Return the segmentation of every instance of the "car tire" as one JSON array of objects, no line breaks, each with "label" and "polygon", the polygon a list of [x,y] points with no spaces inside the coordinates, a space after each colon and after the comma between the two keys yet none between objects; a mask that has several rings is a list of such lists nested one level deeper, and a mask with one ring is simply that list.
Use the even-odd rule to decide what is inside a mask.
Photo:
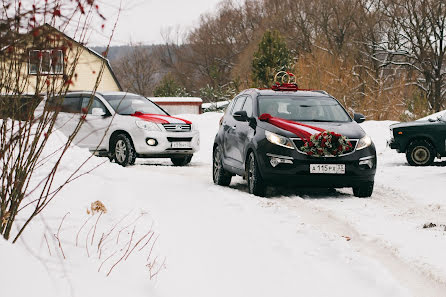
[{"label": "car tire", "polygon": [[218,146],[214,149],[213,154],[213,178],[214,184],[216,184],[222,186],[229,186],[230,182],[231,182],[232,176],[229,172],[224,169],[222,163],[222,157],[221,148]]},{"label": "car tire", "polygon": [[264,197],[266,193],[266,186],[262,177],[259,170],[257,162],[255,156],[253,152],[252,151],[249,155],[248,160],[246,166],[246,178],[248,185],[248,190],[250,194],[253,194],[257,196]]},{"label": "car tire", "polygon": [[124,167],[134,164],[136,159],[136,153],[132,143],[129,136],[125,134],[119,134],[114,140],[112,145],[113,151],[113,158],[116,163]]},{"label": "car tire", "polygon": [[428,166],[432,164],[435,158],[435,150],[431,144],[431,143],[425,140],[415,140],[410,143],[406,151],[406,158],[408,162],[411,166]]},{"label": "car tire", "polygon": [[357,186],[353,187],[353,192],[354,196],[362,198],[370,197],[372,195],[374,187],[374,182],[372,181],[370,182],[364,182],[360,184]]},{"label": "car tire", "polygon": [[179,157],[177,157],[171,158],[171,160],[175,167],[176,166],[185,166],[190,163],[191,159],[192,159],[192,155],[189,156]]}]

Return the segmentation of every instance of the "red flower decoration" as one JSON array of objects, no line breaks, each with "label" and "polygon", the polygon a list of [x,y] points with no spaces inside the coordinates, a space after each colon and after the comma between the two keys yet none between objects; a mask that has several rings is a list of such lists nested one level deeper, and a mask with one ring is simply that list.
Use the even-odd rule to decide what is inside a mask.
[{"label": "red flower decoration", "polygon": [[317,157],[328,156],[338,156],[346,153],[351,150],[352,146],[346,137],[340,134],[334,132],[324,131],[314,135],[312,135],[308,141],[304,140],[305,143],[300,149],[308,155]]}]

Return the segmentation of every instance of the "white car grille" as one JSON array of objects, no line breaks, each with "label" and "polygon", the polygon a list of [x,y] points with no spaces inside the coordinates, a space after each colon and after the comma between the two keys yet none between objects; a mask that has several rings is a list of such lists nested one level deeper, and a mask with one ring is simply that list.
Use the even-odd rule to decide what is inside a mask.
[{"label": "white car grille", "polygon": [[191,130],[191,125],[189,124],[163,124],[163,128],[164,127],[166,131],[171,132],[190,132]]}]

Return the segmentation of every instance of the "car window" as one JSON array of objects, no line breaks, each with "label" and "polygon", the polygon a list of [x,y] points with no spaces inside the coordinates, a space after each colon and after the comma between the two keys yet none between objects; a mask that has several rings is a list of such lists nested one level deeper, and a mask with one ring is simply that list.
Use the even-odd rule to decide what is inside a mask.
[{"label": "car window", "polygon": [[[90,114],[92,114],[92,109],[95,108],[99,108],[106,114],[108,113],[107,109],[103,103],[97,98],[95,97],[87,113]],[[84,97],[83,99],[81,109],[83,113],[84,111],[87,107],[91,98],[92,97]]]},{"label": "car window", "polygon": [[116,112],[121,115],[130,115],[136,112],[140,112],[146,114],[150,114],[167,115],[167,113],[151,101],[143,96],[131,94],[122,94],[120,95],[103,95],[103,96]]},{"label": "car window", "polygon": [[284,96],[259,96],[259,115],[266,113],[270,114],[273,116],[295,121],[310,121],[333,122],[349,122],[351,119],[343,107],[334,99],[329,97],[315,96]]},{"label": "car window", "polygon": [[235,99],[238,101],[236,101],[232,110],[232,113],[230,114],[233,114],[238,111],[242,110],[242,107],[244,103],[246,97],[239,97]]},{"label": "car window", "polygon": [[246,111],[248,117],[252,117],[253,113],[253,108],[252,99],[251,97],[247,97],[243,106],[243,108],[242,110]]},{"label": "car window", "polygon": [[82,97],[78,96],[71,96],[69,97],[65,97],[63,100],[61,107],[61,112],[72,113],[80,113],[81,111],[81,101]]}]

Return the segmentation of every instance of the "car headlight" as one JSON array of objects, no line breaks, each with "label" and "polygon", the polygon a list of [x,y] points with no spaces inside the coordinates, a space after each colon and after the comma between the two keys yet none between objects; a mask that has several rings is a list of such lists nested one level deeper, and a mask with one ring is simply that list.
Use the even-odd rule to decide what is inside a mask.
[{"label": "car headlight", "polygon": [[359,140],[358,144],[356,148],[356,150],[360,150],[370,146],[372,143],[372,139],[367,135],[365,136]]},{"label": "car headlight", "polygon": [[274,144],[285,147],[290,149],[294,149],[294,147],[291,141],[287,138],[268,131],[265,131],[265,135],[268,141]]},{"label": "car headlight", "polygon": [[197,130],[197,128],[196,124],[192,123],[191,126],[191,131],[193,131]]},{"label": "car headlight", "polygon": [[161,130],[158,126],[158,125],[152,122],[137,120],[136,119],[135,123],[138,128],[150,131],[161,131]]}]

